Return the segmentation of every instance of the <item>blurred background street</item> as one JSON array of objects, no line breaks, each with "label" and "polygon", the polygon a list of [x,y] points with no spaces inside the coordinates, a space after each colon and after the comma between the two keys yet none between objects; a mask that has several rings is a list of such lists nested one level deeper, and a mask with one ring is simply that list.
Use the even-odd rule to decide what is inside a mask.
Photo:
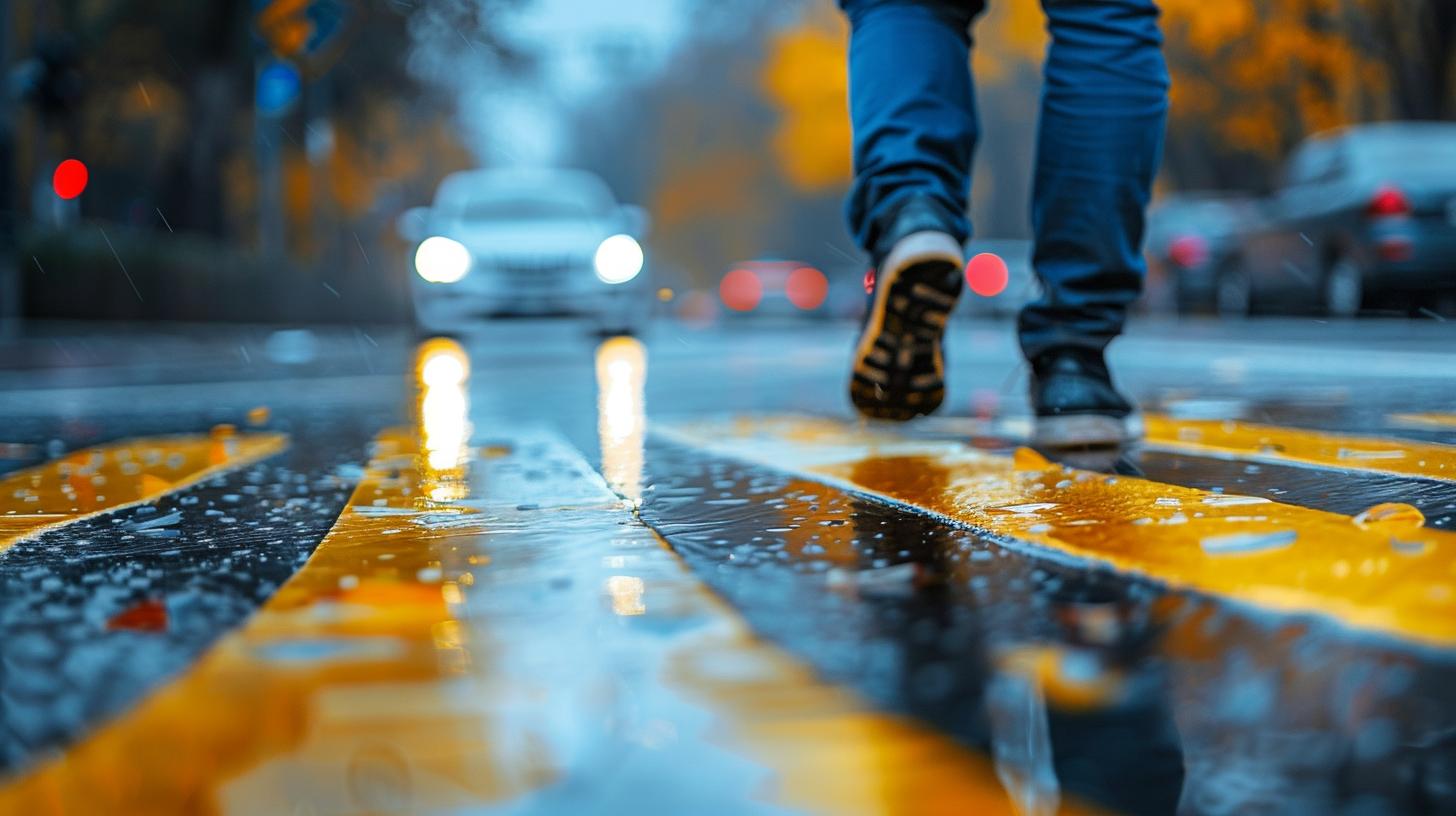
[{"label": "blurred background street", "polygon": [[[399,220],[411,208],[428,207],[447,174],[477,168],[568,167],[596,175],[601,192],[558,194],[515,219],[586,217],[645,242],[652,293],[667,288],[660,310],[706,319],[749,306],[745,299],[719,296],[730,271],[755,262],[783,262],[820,271],[829,289],[821,304],[818,277],[804,277],[806,311],[856,317],[865,260],[843,230],[840,203],[850,178],[843,23],[829,2],[741,2],[729,7],[692,0],[638,0],[609,10],[566,0],[223,2],[179,6],[155,2],[9,4],[3,23],[7,86],[0,138],[11,158],[4,167],[6,325],[23,318],[364,324],[409,320],[415,249],[429,220],[401,232]],[[1434,318],[1451,312],[1453,145],[1452,41],[1456,15],[1448,4],[1426,0],[1241,2],[1219,6],[1173,0],[1162,4],[1173,86],[1172,117],[1148,248],[1154,271],[1144,305],[1149,311],[1363,313]],[[992,3],[974,57],[985,134],[978,152],[971,212],[978,240],[1022,273],[1038,77],[1045,40],[1039,8]],[[595,248],[562,245],[557,259],[517,240],[492,245],[486,260],[560,263]],[[499,180],[455,191],[456,202],[510,196]],[[478,206],[466,221],[486,230],[500,212]],[[562,197],[579,201],[575,214],[558,210]],[[1341,126],[1410,122],[1334,133]]]},{"label": "blurred background street", "polygon": [[975,162],[965,291],[947,330],[948,392],[940,413],[900,426],[856,418],[845,391],[871,263],[843,226],[851,173],[845,24],[831,0],[86,0],[14,0],[0,19],[0,813],[605,813],[1428,814],[1456,806],[1456,176],[1456,6],[1443,0],[1161,0],[1172,91],[1166,147],[1147,224],[1147,288],[1109,362],[1147,418],[1146,440],[1120,450],[1034,451],[1014,315],[1037,291],[1028,210],[1045,29],[1038,3],[991,0],[972,57],[983,131]]}]

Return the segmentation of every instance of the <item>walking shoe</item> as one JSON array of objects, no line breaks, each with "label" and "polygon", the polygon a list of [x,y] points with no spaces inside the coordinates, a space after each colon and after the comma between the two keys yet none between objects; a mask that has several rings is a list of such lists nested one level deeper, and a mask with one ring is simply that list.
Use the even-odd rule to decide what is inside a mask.
[{"label": "walking shoe", "polygon": [[877,251],[868,308],[854,355],[850,392],[852,402],[860,413],[871,418],[906,420],[935,411],[944,399],[944,375],[943,334],[962,287],[963,248],[950,232],[949,219],[928,199],[914,198],[901,208],[877,244],[884,252]]},{"label": "walking shoe", "polygon": [[1030,399],[1036,415],[1033,436],[1033,445],[1059,448],[1115,446],[1140,438],[1143,424],[1132,403],[1114,388],[1102,351],[1077,347],[1060,347],[1041,353],[1031,363]]}]

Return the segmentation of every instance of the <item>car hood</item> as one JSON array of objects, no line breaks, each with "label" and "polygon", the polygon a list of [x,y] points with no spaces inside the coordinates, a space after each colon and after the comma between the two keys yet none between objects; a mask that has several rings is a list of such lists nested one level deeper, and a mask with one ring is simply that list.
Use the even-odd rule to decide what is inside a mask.
[{"label": "car hood", "polygon": [[457,223],[443,225],[440,233],[461,242],[477,256],[499,257],[557,255],[591,255],[603,239],[612,234],[607,224],[597,221],[554,221],[540,222]]}]

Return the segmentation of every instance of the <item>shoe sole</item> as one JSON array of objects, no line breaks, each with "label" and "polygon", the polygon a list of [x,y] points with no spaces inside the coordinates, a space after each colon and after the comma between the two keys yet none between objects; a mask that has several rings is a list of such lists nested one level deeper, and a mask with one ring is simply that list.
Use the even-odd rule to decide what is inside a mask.
[{"label": "shoe sole", "polygon": [[1137,413],[1121,418],[1104,415],[1088,414],[1073,414],[1064,416],[1036,417],[1033,427],[1032,446],[1052,448],[1084,448],[1121,446],[1140,439],[1143,434],[1142,418]]},{"label": "shoe sole", "polygon": [[857,410],[867,417],[903,421],[935,411],[944,400],[944,363],[942,343],[946,326],[961,290],[960,248],[949,235],[937,232],[912,233],[899,241],[883,265],[868,319],[856,347],[850,389],[851,399]]}]

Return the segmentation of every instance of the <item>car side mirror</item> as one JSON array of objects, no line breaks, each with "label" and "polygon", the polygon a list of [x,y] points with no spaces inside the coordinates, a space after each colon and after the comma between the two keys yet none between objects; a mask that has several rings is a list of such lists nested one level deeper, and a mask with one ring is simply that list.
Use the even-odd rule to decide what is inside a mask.
[{"label": "car side mirror", "polygon": [[396,220],[395,226],[397,234],[404,240],[411,243],[419,242],[428,236],[430,208],[421,206],[411,208],[403,212]]},{"label": "car side mirror", "polygon": [[650,228],[651,216],[645,208],[635,205],[622,205],[619,209],[619,219],[621,226],[621,231],[640,239],[646,236]]}]

